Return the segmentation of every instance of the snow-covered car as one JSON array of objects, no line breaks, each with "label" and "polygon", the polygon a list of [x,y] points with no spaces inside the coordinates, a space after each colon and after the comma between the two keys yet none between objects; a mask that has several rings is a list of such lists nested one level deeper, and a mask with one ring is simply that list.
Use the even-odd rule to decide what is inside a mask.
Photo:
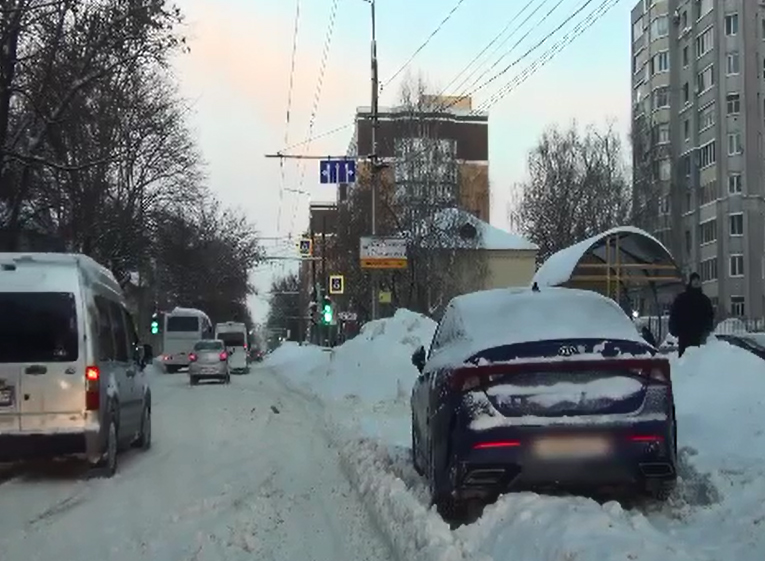
[{"label": "snow-covered car", "polygon": [[629,317],[611,300],[594,292],[560,288],[487,290],[457,297],[448,304],[426,356],[424,347],[417,348],[411,359],[420,372],[411,394],[413,465],[427,478],[433,502],[445,516],[456,516],[470,499],[491,500],[503,492],[526,489],[543,490],[550,487],[589,491],[618,489],[666,500],[676,481],[676,426],[669,361],[657,355],[638,333]]}]

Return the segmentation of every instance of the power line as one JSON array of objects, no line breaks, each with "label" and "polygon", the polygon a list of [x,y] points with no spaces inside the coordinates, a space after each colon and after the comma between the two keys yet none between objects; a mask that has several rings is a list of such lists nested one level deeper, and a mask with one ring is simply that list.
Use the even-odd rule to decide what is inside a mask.
[{"label": "power line", "polygon": [[439,32],[464,2],[464,0],[459,0],[452,8],[438,25],[418,48],[414,52],[404,64],[387,80],[383,82],[380,87],[381,90],[391,82],[407,68],[416,57],[430,42]]},{"label": "power line", "polygon": [[603,0],[599,6],[562,38],[551,47],[523,72],[513,80],[495,93],[490,99],[483,103],[479,109],[484,111],[491,107],[497,103],[542,67],[589,28],[615,6],[621,1],[619,0]]},{"label": "power line", "polygon": [[[321,98],[329,53],[334,33],[338,4],[338,0],[333,0],[330,12],[329,20],[323,48],[319,71],[308,128],[308,137],[311,137]],[[305,178],[306,166],[304,161],[301,166],[298,190],[302,190],[303,185]],[[294,206],[289,232],[291,234],[294,227],[298,206],[297,201]]]},{"label": "power line", "polygon": [[505,26],[481,51],[445,86],[441,90],[440,96],[447,90],[485,53],[502,37],[507,30],[529,6],[538,0],[531,0],[512,18],[511,18]]},{"label": "power line", "polygon": [[[542,0],[542,2],[533,9],[498,45],[494,48],[488,58],[490,58],[524,27],[529,20],[546,4],[551,0]],[[474,68],[470,73],[462,79],[454,89],[457,92],[469,92],[471,87],[475,85],[475,81],[467,85],[469,80],[475,76],[485,64],[481,63]],[[516,48],[534,28],[534,26],[509,49],[505,54],[500,56],[499,60],[506,56]],[[511,21],[513,22],[519,18],[529,5],[534,3],[531,1]],[[489,70],[498,64],[496,60]],[[497,40],[504,33],[504,29],[498,36]],[[479,78],[484,74],[478,74]],[[513,24],[511,22],[506,28]]]},{"label": "power line", "polygon": [[[300,0],[296,0],[296,8],[294,22],[291,59],[286,116],[286,122],[284,139],[284,143],[287,144],[288,140],[292,101],[292,97],[294,89],[294,80],[297,46],[297,41],[299,29],[300,15]],[[279,203],[277,219],[277,231],[280,230],[281,217],[283,204],[285,177],[284,161],[280,159],[280,180]]]},{"label": "power line", "polygon": [[[559,31],[579,15],[585,8],[591,4],[595,0],[587,0],[569,16],[554,29],[533,45],[517,59],[509,64],[496,74],[481,84],[475,91],[479,91],[487,86],[506,73],[524,59],[544,44],[550,39]],[[548,15],[559,5],[562,0],[560,0],[551,10]]]}]

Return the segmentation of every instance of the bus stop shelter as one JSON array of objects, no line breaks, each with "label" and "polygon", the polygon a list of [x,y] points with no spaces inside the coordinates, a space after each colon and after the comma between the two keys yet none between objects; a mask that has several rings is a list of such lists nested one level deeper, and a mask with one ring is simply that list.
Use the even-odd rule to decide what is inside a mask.
[{"label": "bus stop shelter", "polygon": [[595,291],[615,300],[629,313],[635,312],[643,316],[662,316],[674,298],[683,288],[685,283],[683,275],[670,252],[661,242],[643,230],[628,225],[609,230],[553,254],[538,269],[533,280],[539,286],[558,286],[583,289]]}]

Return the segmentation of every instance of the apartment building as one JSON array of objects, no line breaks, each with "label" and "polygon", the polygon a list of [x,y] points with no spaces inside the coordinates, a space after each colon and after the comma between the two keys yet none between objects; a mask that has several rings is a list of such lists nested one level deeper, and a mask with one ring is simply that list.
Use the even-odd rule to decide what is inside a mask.
[{"label": "apartment building", "polygon": [[[422,198],[435,197],[439,200],[428,201],[435,209],[451,205],[466,210],[481,220],[488,222],[490,215],[490,195],[488,165],[488,113],[473,110],[471,97],[428,96],[424,94],[413,106],[379,107],[379,123],[377,135],[377,152],[382,162],[390,165],[383,171],[389,175],[387,184],[395,186],[394,201],[411,202],[413,193],[428,193]],[[356,114],[356,125],[348,154],[362,158],[372,153],[372,121],[370,107],[358,107]],[[339,197],[343,198],[343,188]]]},{"label": "apartment building", "polygon": [[642,0],[632,9],[632,110],[636,201],[645,204],[656,200],[656,208],[644,214],[644,226],[667,245],[686,273],[696,270],[703,278],[705,292],[714,300],[720,317],[734,316],[763,317],[765,305],[765,178],[763,174],[763,140],[765,107],[765,4],[761,0]]}]

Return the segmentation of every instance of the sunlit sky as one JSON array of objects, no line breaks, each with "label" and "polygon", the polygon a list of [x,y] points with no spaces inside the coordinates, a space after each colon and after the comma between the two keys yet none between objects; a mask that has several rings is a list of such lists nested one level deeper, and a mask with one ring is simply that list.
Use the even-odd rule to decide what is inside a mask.
[{"label": "sunlit sky", "polygon": [[[285,147],[285,129],[290,145],[307,139],[333,0],[301,0],[290,124],[285,126],[296,0],[178,0],[187,17],[185,32],[192,52],[178,59],[176,67],[183,94],[194,107],[193,127],[207,165],[210,186],[225,204],[241,209],[256,225],[270,256],[296,256],[295,241],[306,227],[309,201],[335,201],[334,189],[318,184],[318,161],[286,160],[283,183],[279,161],[263,157]],[[491,223],[507,229],[512,187],[526,176],[526,155],[544,129],[553,124],[568,125],[574,118],[581,123],[602,125],[611,120],[626,135],[629,125],[630,86],[629,13],[634,1],[618,3],[550,61],[490,109],[490,143]],[[355,107],[370,104],[370,8],[364,0],[339,0],[313,130],[314,136],[353,122]],[[438,94],[526,4],[528,0],[464,0],[452,17],[407,68],[412,74],[421,74]],[[377,25],[380,78],[383,84],[382,105],[395,105],[404,73],[388,84],[387,80],[405,63],[455,5],[457,0],[377,0]],[[484,64],[474,76],[490,77],[516,59],[580,7],[587,0],[538,0],[509,28],[510,32],[540,3],[543,7],[489,59],[499,42],[475,64]],[[295,261],[278,260],[259,266],[252,276],[259,293],[249,301],[256,321],[263,321],[267,312],[267,292],[273,277],[296,269]],[[474,104],[483,102],[512,80],[601,2],[596,0],[552,40],[475,96]],[[293,152],[317,155],[343,155],[353,131],[349,128],[306,144]],[[541,24],[544,15],[559,1],[559,7]],[[511,47],[531,29],[526,39],[511,52]],[[282,191],[282,187],[305,191],[309,195]],[[461,88],[444,92],[452,95],[468,93]],[[482,73],[504,54],[491,73]]]}]

